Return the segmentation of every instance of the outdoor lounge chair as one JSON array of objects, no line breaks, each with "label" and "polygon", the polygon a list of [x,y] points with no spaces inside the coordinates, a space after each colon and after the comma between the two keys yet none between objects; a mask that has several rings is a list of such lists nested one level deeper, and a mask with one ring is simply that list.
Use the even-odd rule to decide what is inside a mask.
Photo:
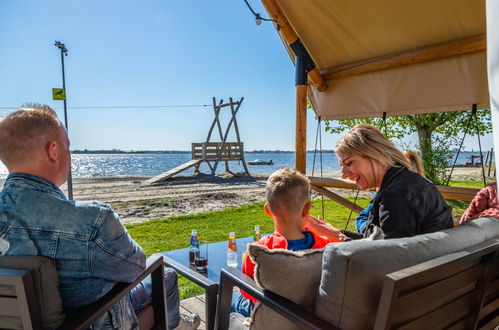
[{"label": "outdoor lounge chair", "polygon": [[[222,269],[220,282],[217,321],[218,329],[249,329],[242,314],[230,313],[232,286],[238,286],[261,301],[262,305],[255,308],[251,329],[279,328],[284,329],[441,329],[494,329],[499,323],[499,220],[491,218],[481,218],[459,227],[429,234],[400,239],[348,242],[328,245],[325,249],[299,252],[269,249],[259,246],[250,248],[249,253],[256,262],[255,282],[237,270]],[[307,263],[308,272],[300,278],[299,263]],[[318,262],[317,267],[311,268],[313,262]]]},{"label": "outdoor lounge chair", "polygon": [[60,296],[58,290],[59,283],[55,264],[51,259],[37,256],[0,256],[0,328],[13,329],[86,329],[113,305],[118,302],[142,280],[151,273],[152,279],[153,295],[151,304],[140,311],[137,315],[139,321],[140,329],[166,329],[167,322],[165,292],[163,281],[163,264],[161,256],[153,255],[147,259],[147,265],[145,271],[132,283],[117,283],[112,290],[99,300],[83,309],[77,317],[69,319],[65,317]]}]

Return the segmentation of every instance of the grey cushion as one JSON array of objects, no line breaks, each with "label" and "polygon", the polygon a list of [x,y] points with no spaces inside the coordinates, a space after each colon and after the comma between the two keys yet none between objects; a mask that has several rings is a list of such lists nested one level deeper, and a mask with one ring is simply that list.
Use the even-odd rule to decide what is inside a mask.
[{"label": "grey cushion", "polygon": [[[251,258],[256,265],[255,270],[255,280],[258,286],[284,297],[313,312],[321,276],[321,271],[322,257],[324,249],[316,249],[296,251],[281,249],[272,250],[264,246],[256,244],[249,244],[249,253]],[[251,329],[300,329],[296,325],[270,308],[258,303],[255,307],[251,316],[252,320]]]},{"label": "grey cushion", "polygon": [[30,270],[32,275],[40,308],[40,312],[42,320],[42,328],[56,328],[62,324],[65,318],[62,302],[58,291],[59,285],[59,280],[55,264],[51,259],[37,256],[0,256],[0,268],[17,269],[21,269]]},{"label": "grey cushion", "polygon": [[230,313],[229,330],[248,330],[249,328],[246,324],[246,318],[242,315],[238,313]]},{"label": "grey cushion", "polygon": [[434,233],[406,238],[377,241],[359,241],[328,245],[324,251],[323,268],[320,287],[316,302],[316,315],[343,329],[362,329],[373,328],[381,293],[384,275],[449,253],[462,250],[492,238],[499,236],[499,220],[492,218],[484,218],[475,220],[458,227]]}]

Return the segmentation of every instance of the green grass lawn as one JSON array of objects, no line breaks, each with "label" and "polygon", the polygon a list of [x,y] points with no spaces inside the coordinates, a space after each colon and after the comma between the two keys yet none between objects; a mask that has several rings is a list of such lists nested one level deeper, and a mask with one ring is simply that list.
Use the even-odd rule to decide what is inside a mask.
[{"label": "green grass lawn", "polygon": [[[273,232],[273,226],[272,219],[267,216],[263,208],[264,203],[260,202],[237,208],[233,208],[221,211],[165,218],[153,220],[143,223],[126,226],[132,236],[144,249],[149,257],[152,253],[189,247],[191,229],[197,229],[200,239],[205,239],[211,242],[217,242],[227,240],[230,231],[235,231],[237,237],[244,237],[253,235],[254,225],[260,225],[261,233],[268,233]],[[354,221],[357,216],[356,212],[351,214],[349,210],[324,197],[324,200],[319,199],[312,201],[313,207],[310,215],[317,216],[322,216],[322,206],[324,202],[324,218],[335,227],[343,229],[355,230]],[[186,298],[203,293],[202,289],[184,278],[179,277],[179,286],[181,300]],[[453,216],[460,216],[468,206],[470,202],[464,201],[447,200],[453,208]],[[357,199],[356,203],[364,208],[368,205],[370,198],[363,197]],[[483,183],[466,181],[468,187],[482,188]],[[465,186],[462,182],[454,181],[450,184],[456,186]],[[355,198],[349,198],[352,202]]]},{"label": "green grass lawn", "polygon": [[[455,187],[472,188],[483,188],[483,179],[478,180],[480,181],[460,180],[452,180],[449,182],[449,186]],[[487,178],[486,177],[486,182],[487,184],[491,183],[495,181],[495,179]]]}]

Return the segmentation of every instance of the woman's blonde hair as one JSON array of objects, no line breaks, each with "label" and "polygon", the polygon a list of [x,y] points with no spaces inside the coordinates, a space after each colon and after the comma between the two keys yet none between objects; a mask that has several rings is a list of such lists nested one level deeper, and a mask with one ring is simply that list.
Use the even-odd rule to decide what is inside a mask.
[{"label": "woman's blonde hair", "polygon": [[359,124],[353,128],[340,138],[336,144],[335,153],[354,155],[368,158],[383,165],[390,167],[398,167],[403,166],[410,170],[412,169],[410,162],[399,149],[374,126],[367,124]]},{"label": "woman's blonde hair", "polygon": [[404,150],[403,152],[404,156],[408,159],[411,165],[413,171],[421,175],[422,176],[424,176],[424,172],[423,163],[421,157],[416,151],[410,150]]}]

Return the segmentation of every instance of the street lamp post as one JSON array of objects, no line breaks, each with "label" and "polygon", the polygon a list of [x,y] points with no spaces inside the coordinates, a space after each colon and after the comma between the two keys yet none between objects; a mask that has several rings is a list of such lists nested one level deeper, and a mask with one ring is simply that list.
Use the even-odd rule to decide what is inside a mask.
[{"label": "street lamp post", "polygon": [[[67,133],[68,132],[67,109],[66,93],[65,84],[65,75],[64,60],[64,56],[67,56],[68,51],[64,44],[59,41],[55,41],[55,46],[60,49],[61,58],[62,72],[62,79],[64,95],[64,100],[63,98],[64,106],[64,121],[66,129]],[[71,201],[73,199],[72,176],[71,171],[71,161],[69,170],[67,183],[68,191],[68,197]]]}]

